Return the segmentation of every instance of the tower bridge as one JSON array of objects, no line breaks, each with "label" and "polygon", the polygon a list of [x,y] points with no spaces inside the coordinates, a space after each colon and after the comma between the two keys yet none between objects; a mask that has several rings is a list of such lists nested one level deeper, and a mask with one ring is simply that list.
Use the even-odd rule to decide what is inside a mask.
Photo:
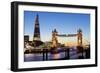
[{"label": "tower bridge", "polygon": [[58,43],[58,39],[56,38],[61,37],[77,37],[77,44],[78,46],[82,46],[82,37],[83,39],[82,35],[83,36],[81,28],[80,30],[79,28],[76,34],[58,34],[57,30],[55,28],[53,32],[52,30],[52,47],[57,47]]}]

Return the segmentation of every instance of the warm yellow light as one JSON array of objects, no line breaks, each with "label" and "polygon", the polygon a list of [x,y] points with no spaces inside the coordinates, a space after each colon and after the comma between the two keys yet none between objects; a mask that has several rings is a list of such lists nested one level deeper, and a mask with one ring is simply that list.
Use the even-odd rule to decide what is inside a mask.
[{"label": "warm yellow light", "polygon": [[69,47],[73,46],[77,46],[77,43],[75,42],[67,42],[66,41],[65,46],[71,46]]}]

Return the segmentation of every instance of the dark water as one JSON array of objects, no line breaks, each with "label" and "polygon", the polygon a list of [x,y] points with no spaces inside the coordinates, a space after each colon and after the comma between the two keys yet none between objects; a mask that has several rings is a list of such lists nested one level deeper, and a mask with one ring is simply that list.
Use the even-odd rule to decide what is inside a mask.
[{"label": "dark water", "polygon": [[[43,54],[24,54],[24,60],[25,62],[34,61],[43,61]],[[59,59],[65,58],[65,52],[62,52],[54,54],[48,53],[48,60]],[[69,58],[72,59],[78,59],[78,57],[82,55],[82,53],[77,53],[77,49],[75,48],[71,48],[69,51]],[[85,59],[85,53],[83,53],[83,56]]]}]

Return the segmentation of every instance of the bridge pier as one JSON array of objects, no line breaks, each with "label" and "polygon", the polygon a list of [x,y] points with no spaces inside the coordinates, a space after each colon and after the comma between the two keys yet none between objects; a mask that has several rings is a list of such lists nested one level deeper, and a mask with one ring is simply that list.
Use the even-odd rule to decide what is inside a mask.
[{"label": "bridge pier", "polygon": [[68,48],[66,49],[65,50],[65,58],[68,59],[70,58],[69,52],[69,48]]},{"label": "bridge pier", "polygon": [[48,50],[47,49],[43,49],[43,61],[48,60]]},{"label": "bridge pier", "polygon": [[78,51],[76,52],[80,54],[82,54],[78,56],[78,59],[83,59],[84,57],[84,50],[82,46],[77,46]]},{"label": "bridge pier", "polygon": [[46,60],[48,60],[48,52],[47,48],[45,52],[46,54]]},{"label": "bridge pier", "polygon": [[85,57],[86,59],[90,58],[90,46],[89,48],[85,50]]},{"label": "bridge pier", "polygon": [[44,50],[46,49],[43,49],[43,62],[45,59],[45,51]]}]

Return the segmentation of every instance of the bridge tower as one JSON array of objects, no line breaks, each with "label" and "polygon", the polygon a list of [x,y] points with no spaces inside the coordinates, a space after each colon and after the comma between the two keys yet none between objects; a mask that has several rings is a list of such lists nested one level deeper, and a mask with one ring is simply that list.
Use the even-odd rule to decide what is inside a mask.
[{"label": "bridge tower", "polygon": [[58,43],[58,39],[57,38],[58,33],[55,28],[53,32],[52,30],[52,46],[53,48],[57,48]]},{"label": "bridge tower", "polygon": [[77,44],[78,46],[82,46],[82,30],[80,29],[78,29],[77,34]]}]

